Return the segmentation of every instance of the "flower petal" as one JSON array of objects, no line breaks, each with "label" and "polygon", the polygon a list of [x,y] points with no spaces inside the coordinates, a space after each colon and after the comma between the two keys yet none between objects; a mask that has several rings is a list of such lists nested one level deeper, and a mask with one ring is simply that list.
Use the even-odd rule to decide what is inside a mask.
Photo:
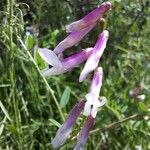
[{"label": "flower petal", "polygon": [[93,49],[94,48],[86,48],[88,49],[84,49],[79,52],[68,57],[62,60],[62,65],[65,70],[69,70],[77,66],[82,63],[88,58],[91,53]]},{"label": "flower petal", "polygon": [[143,95],[137,95],[137,97],[136,98],[140,101],[144,101],[146,96],[144,95],[146,94],[141,94]]},{"label": "flower petal", "polygon": [[56,54],[52,51],[46,48],[38,48],[38,51],[41,57],[49,64],[57,68],[61,68],[62,66],[62,65]]},{"label": "flower petal", "polygon": [[52,67],[53,68],[48,68],[44,69],[41,71],[43,76],[49,76],[62,74],[67,71],[62,68],[58,68]]},{"label": "flower petal", "polygon": [[79,82],[81,82],[86,78],[88,74],[94,70],[95,70],[98,65],[100,58],[102,55],[106,46],[106,44],[108,37],[108,31],[106,30],[104,30],[100,35],[98,40],[96,44],[93,49],[92,53],[91,54],[88,58],[84,67],[84,68],[81,73],[79,78]]},{"label": "flower petal", "polygon": [[77,144],[74,148],[73,150],[84,150],[84,145],[86,144],[90,130],[91,130],[95,122],[95,118],[91,117],[93,116],[88,116],[88,117],[83,128],[82,129],[79,134],[79,136],[77,140]]},{"label": "flower petal", "polygon": [[112,6],[110,2],[105,2],[103,3],[98,7],[88,14],[83,18],[70,24],[66,26],[66,31],[69,32],[79,31],[80,30],[87,27],[92,24],[97,22],[100,18],[102,18],[105,13],[109,10],[110,10]]},{"label": "flower petal", "polygon": [[82,110],[83,109],[85,104],[85,100],[81,100],[83,101],[78,102],[73,108],[70,112],[68,116],[68,117],[64,123],[58,130],[55,137],[52,142],[52,144],[53,148],[57,148],[61,146],[67,139],[72,130],[73,125],[74,125],[77,118],[80,114]]},{"label": "flower petal", "polygon": [[85,97],[87,101],[85,104],[84,111],[84,113],[83,114],[87,116],[90,115],[95,118],[96,116],[98,107],[99,107],[103,106],[106,102],[106,98],[104,97],[101,98],[100,101],[98,99],[100,91],[102,84],[102,76],[103,72],[101,67],[98,67],[95,71],[92,82],[91,83],[90,90],[88,94],[87,93]]},{"label": "flower petal", "polygon": [[97,113],[98,107],[101,107],[106,104],[107,100],[106,102],[106,98],[102,98],[104,99],[101,99],[101,101],[98,100],[94,101],[94,102],[93,106],[91,110],[91,116],[95,118]]},{"label": "flower petal", "polygon": [[93,24],[84,29],[82,29],[82,30],[70,33],[70,35],[69,35],[62,41],[58,44],[54,50],[55,53],[58,54],[62,52],[66,49],[71,47],[79,42],[89,31],[93,29],[93,28],[96,24],[97,23]]},{"label": "flower petal", "polygon": [[91,84],[90,89],[90,93],[93,93],[95,96],[97,100],[98,98],[102,84],[103,72],[103,71],[102,67],[98,67],[95,71]]}]

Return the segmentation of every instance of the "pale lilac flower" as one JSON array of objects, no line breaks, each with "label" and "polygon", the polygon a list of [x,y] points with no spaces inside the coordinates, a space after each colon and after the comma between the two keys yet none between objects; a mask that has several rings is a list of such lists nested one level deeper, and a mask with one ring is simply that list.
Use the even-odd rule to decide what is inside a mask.
[{"label": "pale lilac flower", "polygon": [[99,36],[98,40],[92,51],[91,55],[88,58],[84,67],[84,68],[81,73],[79,78],[79,82],[81,82],[86,78],[88,74],[94,70],[95,70],[98,65],[100,58],[102,55],[106,46],[107,40],[108,40],[109,32],[106,30],[104,30]]},{"label": "pale lilac flower", "polygon": [[85,144],[87,140],[89,132],[94,124],[97,111],[97,108],[104,105],[106,103],[106,99],[103,98],[100,102],[98,99],[98,98],[101,86],[102,86],[102,73],[103,75],[102,68],[100,67],[96,69],[93,79],[91,84],[89,93],[86,95],[86,99],[81,101],[74,106],[74,107],[69,114],[67,119],[63,125],[59,128],[54,139],[53,138],[52,144],[53,148],[57,148],[64,144],[65,140],[66,141],[72,130],[72,128],[80,114],[83,109],[84,109],[84,115],[88,116],[85,124],[81,131],[80,130],[79,136],[77,141],[77,145],[75,146],[74,150],[83,150]]},{"label": "pale lilac flower", "polygon": [[112,6],[110,2],[105,2],[103,3],[98,7],[88,14],[83,18],[70,24],[66,26],[66,31],[68,32],[72,32],[80,30],[89,26],[95,23],[101,18],[102,18],[107,11],[111,9]]},{"label": "pale lilac flower", "polygon": [[142,93],[142,86],[140,84],[138,85],[133,89],[129,91],[129,96],[132,97],[133,97],[138,100],[141,101],[145,100],[145,96],[146,97],[144,94],[140,94]]},{"label": "pale lilac flower", "polygon": [[146,96],[144,95],[146,94],[140,94],[142,95],[137,95],[137,97],[136,98],[140,101],[144,101]]},{"label": "pale lilac flower", "polygon": [[71,46],[76,45],[80,40],[81,42],[81,38],[82,40],[84,36],[90,31],[91,31],[96,24],[97,23],[93,24],[84,29],[82,29],[82,30],[70,33],[65,39],[58,44],[54,50],[54,51],[57,55],[61,53],[68,48],[73,47]]},{"label": "pale lilac flower", "polygon": [[94,119],[96,116],[98,107],[99,107],[103,106],[106,102],[106,98],[102,97],[101,100],[98,100],[99,95],[102,84],[102,81],[103,71],[101,67],[98,67],[95,72],[94,75],[93,79],[91,84],[89,93],[84,97],[86,97],[86,101],[84,109],[84,115],[88,116],[91,115]]},{"label": "pale lilac flower", "polygon": [[67,139],[72,130],[72,128],[80,114],[83,109],[85,104],[85,100],[82,100],[76,104],[69,114],[68,117],[64,123],[65,124],[62,124],[60,128],[58,130],[55,137],[52,142],[52,144],[53,148],[57,148],[64,144],[64,143]]},{"label": "pale lilac flower", "polygon": [[48,64],[52,65],[52,67],[50,68],[48,67],[42,71],[42,74],[45,76],[53,75],[57,75],[62,74],[73,69],[75,67],[84,62],[89,56],[93,48],[90,48],[84,49],[79,52],[61,60],[59,60],[55,53],[53,51],[43,48],[45,49],[41,49],[41,47],[38,51],[40,55]]},{"label": "pale lilac flower", "polygon": [[74,149],[75,150],[84,150],[84,145],[86,144],[90,130],[91,130],[95,122],[95,118],[97,113],[98,106],[99,107],[103,106],[106,102],[106,98],[103,97],[101,100],[101,102],[98,100],[99,94],[102,84],[102,78],[103,72],[101,67],[97,68],[96,70],[91,84],[89,93],[86,96],[86,100],[84,108],[84,115],[88,116],[88,117],[84,126],[81,131],[80,130],[79,136],[77,140],[77,144]]},{"label": "pale lilac flower", "polygon": [[135,97],[141,94],[142,88],[142,86],[140,84],[138,85],[133,89],[129,91],[129,96],[134,97]]},{"label": "pale lilac flower", "polygon": [[93,118],[90,114],[87,118],[87,119],[84,126],[81,130],[79,134],[79,136],[77,140],[77,143],[73,150],[84,150],[84,145],[86,144],[90,130],[91,130],[95,122],[95,118]]}]

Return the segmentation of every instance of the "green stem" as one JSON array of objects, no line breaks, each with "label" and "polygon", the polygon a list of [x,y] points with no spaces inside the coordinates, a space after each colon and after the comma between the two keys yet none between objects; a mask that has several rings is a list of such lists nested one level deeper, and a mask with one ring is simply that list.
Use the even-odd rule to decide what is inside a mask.
[{"label": "green stem", "polygon": [[18,38],[21,44],[27,53],[35,67],[42,78],[46,86],[48,91],[50,91],[52,97],[57,107],[61,117],[62,121],[65,121],[65,119],[61,109],[57,100],[54,94],[54,92],[50,86],[49,85],[46,79],[42,74],[39,68],[34,59],[30,53],[27,49],[25,45],[19,36]]},{"label": "green stem", "polygon": [[8,17],[8,21],[9,25],[8,23],[9,27],[8,25],[9,37],[9,48],[10,64],[10,76],[11,86],[12,100],[14,109],[15,119],[16,128],[18,129],[18,133],[19,145],[20,149],[22,149],[22,142],[20,132],[19,118],[18,115],[19,117],[18,110],[18,103],[16,103],[15,94],[15,75],[14,60],[14,54],[13,39],[13,8],[14,0],[8,0],[7,3],[7,8],[9,13]]}]

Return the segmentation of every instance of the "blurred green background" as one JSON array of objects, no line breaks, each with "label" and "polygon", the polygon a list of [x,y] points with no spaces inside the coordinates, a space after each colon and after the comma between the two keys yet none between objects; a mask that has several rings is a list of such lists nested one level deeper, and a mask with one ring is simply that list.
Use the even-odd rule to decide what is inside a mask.
[{"label": "blurred green background", "polygon": [[[44,62],[35,51],[37,45],[40,47],[46,47],[52,49],[62,40],[67,36],[65,29],[65,25],[79,19],[103,2],[99,0],[8,0],[1,0],[0,9],[0,149],[15,150],[52,150],[51,141],[55,135],[59,125],[63,123],[63,118],[66,118],[68,113],[77,101],[84,97],[88,90],[91,77],[82,83],[78,82],[79,75],[84,66],[82,65],[69,72],[62,75],[45,78],[41,77],[39,70],[45,66]],[[150,150],[150,94],[150,63],[150,4],[149,0],[110,0],[113,6],[112,10],[107,15],[107,28],[110,34],[106,49],[101,59],[100,64],[103,68],[104,72],[103,84],[100,96],[105,96],[108,100],[107,105],[99,110],[96,118],[96,122],[84,150]],[[101,23],[95,28],[79,44],[65,51],[65,55],[69,55],[83,48],[93,47],[102,29]],[[140,86],[139,94],[145,94],[145,100],[141,101],[135,97],[130,96],[128,92]],[[69,139],[67,143],[59,149],[63,150],[72,150],[77,140]],[[85,118],[81,115],[74,129],[75,133],[79,131]],[[60,101],[63,102],[64,108],[59,105]]]}]

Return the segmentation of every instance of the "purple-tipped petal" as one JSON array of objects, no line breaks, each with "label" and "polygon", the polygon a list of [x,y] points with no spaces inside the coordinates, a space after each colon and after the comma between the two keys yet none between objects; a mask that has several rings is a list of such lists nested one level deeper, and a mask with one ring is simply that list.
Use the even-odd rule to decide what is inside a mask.
[{"label": "purple-tipped petal", "polygon": [[70,24],[66,26],[66,31],[68,32],[72,32],[80,30],[87,27],[92,24],[96,23],[99,19],[103,17],[106,12],[111,9],[112,6],[110,2],[105,2],[103,3],[98,7],[88,14],[83,18]]},{"label": "purple-tipped petal", "polygon": [[74,149],[75,150],[84,150],[84,145],[86,144],[90,130],[91,130],[95,122],[95,118],[91,117],[93,116],[88,116],[88,117],[84,126],[81,131],[80,130],[79,136],[77,140],[77,144]]},{"label": "purple-tipped petal", "polygon": [[91,50],[92,52],[93,48],[88,48],[83,50],[82,50],[76,54],[74,54],[64,59],[60,60],[61,64],[61,66],[57,67],[47,68],[42,71],[42,74],[45,76],[59,75],[69,71],[76,67],[77,66],[82,63],[88,58],[91,53]]},{"label": "purple-tipped petal", "polygon": [[99,95],[102,84],[102,81],[103,71],[101,67],[98,67],[95,71],[92,82],[91,83],[90,89],[89,93],[85,96],[87,101],[85,104],[84,111],[84,113],[83,114],[87,116],[90,115],[95,118],[96,116],[98,107],[99,107],[103,106],[106,102],[106,99],[103,98],[100,102],[98,99]]},{"label": "purple-tipped petal", "polygon": [[46,48],[38,48],[38,52],[43,59],[49,64],[55,67],[58,67],[56,68],[62,67],[62,65],[56,54],[52,51]]},{"label": "purple-tipped petal", "polygon": [[62,52],[68,48],[69,48],[78,43],[89,31],[93,29],[93,27],[97,24],[93,24],[91,25],[86,28],[79,31],[73,32],[69,34],[71,35],[69,35],[62,41],[58,44],[54,50],[55,53],[58,54]]},{"label": "purple-tipped petal", "polygon": [[86,80],[87,75],[94,70],[95,70],[98,65],[100,58],[102,55],[106,46],[107,40],[108,40],[108,36],[109,34],[107,30],[104,30],[100,35],[98,40],[95,46],[94,46],[93,50],[91,54],[88,58],[84,67],[84,68],[81,73],[79,78],[79,82],[82,82],[85,78]]},{"label": "purple-tipped petal", "polygon": [[81,100],[83,101],[78,102],[73,108],[70,112],[68,116],[68,117],[64,123],[58,130],[55,137],[52,142],[52,144],[53,148],[57,148],[61,146],[67,139],[72,130],[72,126],[75,124],[76,120],[79,116],[84,107],[85,103],[85,100]]},{"label": "purple-tipped petal", "polygon": [[72,55],[72,56],[66,58],[62,60],[62,65],[65,70],[69,70],[77,66],[82,63],[88,58],[91,53],[93,49],[94,48],[86,48],[88,49],[84,49],[77,53]]},{"label": "purple-tipped petal", "polygon": [[98,67],[95,71],[91,84],[90,89],[90,93],[94,93],[94,95],[98,98],[102,84],[103,72],[103,71],[102,67]]}]

